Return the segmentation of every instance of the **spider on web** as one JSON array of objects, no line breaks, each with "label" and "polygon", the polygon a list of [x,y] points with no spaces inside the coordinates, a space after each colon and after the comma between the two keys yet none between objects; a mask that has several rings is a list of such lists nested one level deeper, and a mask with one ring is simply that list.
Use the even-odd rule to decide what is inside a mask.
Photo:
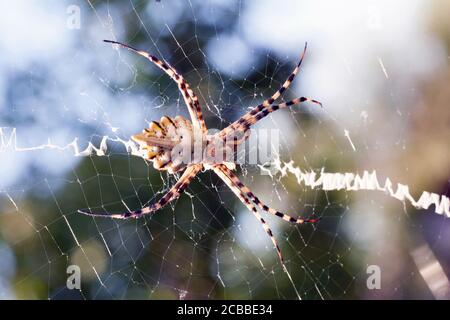
[{"label": "spider on web", "polygon": [[[287,102],[273,104],[290,85],[299,71],[302,62],[307,48],[306,44],[299,61],[290,75],[280,88],[271,97],[267,99],[221,131],[213,135],[208,135],[198,98],[183,77],[172,66],[148,53],[119,42],[108,40],[103,41],[126,48],[148,59],[167,74],[176,82],[188,109],[191,121],[179,116],[172,118],[165,116],[161,118],[159,122],[154,121],[139,134],[132,136],[133,140],[139,144],[139,149],[145,159],[152,161],[155,169],[160,170],[166,170],[171,174],[185,170],[180,178],[170,190],[158,201],[143,208],[134,211],[116,214],[100,213],[78,210],[79,213],[97,217],[107,217],[120,219],[137,218],[150,214],[157,211],[170,202],[178,198],[198,173],[204,169],[211,169],[216,173],[261,223],[276,249],[280,261],[284,266],[284,260],[279,245],[268,224],[258,211],[255,206],[286,221],[297,224],[314,223],[319,219],[312,219],[296,218],[278,211],[266,205],[246,186],[239,179],[233,171],[235,167],[233,160],[228,161],[230,153],[234,157],[236,147],[246,140],[250,134],[250,127],[273,111],[306,102],[310,102],[323,106],[319,101],[304,97],[300,97]],[[201,150],[199,157],[197,150]]]}]

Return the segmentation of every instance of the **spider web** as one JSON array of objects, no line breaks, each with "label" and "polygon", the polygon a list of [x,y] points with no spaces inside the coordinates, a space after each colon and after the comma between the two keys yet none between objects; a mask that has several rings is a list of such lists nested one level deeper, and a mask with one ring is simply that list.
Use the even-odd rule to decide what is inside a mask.
[{"label": "spider web", "polygon": [[[449,253],[448,146],[448,91],[448,61],[438,33],[425,33],[432,10],[421,1],[392,4],[354,1],[351,12],[326,3],[286,1],[276,5],[268,1],[249,2],[212,0],[204,1],[161,1],[86,1],[37,6],[18,2],[12,10],[17,16],[0,23],[0,30],[21,29],[13,40],[5,34],[0,44],[7,52],[5,63],[0,63],[1,130],[0,135],[0,296],[8,298],[157,299],[248,299],[427,298],[449,298]],[[256,125],[252,135],[258,137],[258,144],[250,146],[248,152],[259,156],[258,162],[238,166],[239,177],[260,199],[272,207],[294,216],[322,218],[318,224],[296,226],[263,213],[280,245],[286,260],[286,268],[281,267],[274,248],[258,221],[211,170],[200,174],[181,197],[150,217],[123,221],[87,217],[76,213],[79,208],[111,213],[139,209],[162,197],[178,178],[158,171],[139,156],[129,137],[162,116],[189,115],[175,83],[148,61],[128,51],[104,44],[103,39],[119,40],[145,50],[170,63],[184,76],[200,99],[208,128],[220,130],[265,99],[281,86],[296,62],[306,40],[310,46],[298,77],[282,97],[287,101],[303,94],[324,102],[323,110],[310,103],[275,112]],[[66,288],[67,266],[79,265],[82,279],[79,291]],[[381,288],[369,289],[367,282],[371,265],[381,269]],[[80,28],[69,28],[67,20],[79,8]],[[28,21],[39,28],[19,29],[19,21]],[[404,25],[395,22],[401,9]],[[406,40],[414,34],[414,44]],[[33,39],[30,47],[24,39]]]}]

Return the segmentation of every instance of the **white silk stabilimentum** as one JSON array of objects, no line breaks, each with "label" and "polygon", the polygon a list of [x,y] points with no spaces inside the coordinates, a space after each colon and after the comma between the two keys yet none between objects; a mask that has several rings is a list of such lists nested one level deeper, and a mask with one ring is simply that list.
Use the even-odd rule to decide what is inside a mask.
[{"label": "white silk stabilimentum", "polygon": [[415,200],[410,194],[408,185],[397,183],[396,188],[389,178],[386,178],[382,185],[378,180],[376,170],[370,172],[366,170],[361,175],[353,173],[329,173],[322,170],[319,174],[314,171],[304,171],[294,165],[293,161],[283,163],[277,158],[269,169],[260,166],[261,170],[265,171],[270,175],[279,174],[283,177],[289,173],[294,175],[297,179],[298,184],[303,184],[312,189],[319,188],[326,191],[339,190],[353,191],[366,190],[373,190],[386,192],[390,196],[401,201],[408,200],[412,205],[418,209],[427,209],[432,205],[436,206],[434,212],[450,218],[450,200],[447,196],[423,191],[419,199]]},{"label": "white silk stabilimentum", "polygon": [[[381,191],[398,200],[403,201],[408,200],[415,208],[427,210],[431,205],[435,205],[434,212],[450,218],[450,200],[448,196],[423,191],[418,200],[415,200],[410,193],[408,185],[397,183],[396,188],[390,179],[386,178],[382,184],[378,181],[376,170],[370,172],[366,170],[361,174],[356,173],[339,173],[341,172],[330,173],[323,170],[318,173],[314,171],[305,171],[295,166],[293,161],[287,162],[282,162],[276,158],[269,169],[260,165],[260,169],[265,173],[271,176],[279,174],[283,177],[289,173],[295,176],[299,185],[303,184],[307,187],[314,189],[319,188],[325,191],[341,190],[352,191],[366,190]],[[16,141],[16,129],[12,128],[8,138],[4,131],[0,127],[0,152],[8,151],[21,152],[45,149],[67,150],[71,150],[75,156],[88,156],[92,155],[103,156],[107,155],[107,141],[122,143],[131,155],[141,156],[135,143],[130,140],[126,141],[119,138],[111,138],[107,136],[103,136],[98,149],[90,141],[87,147],[81,151],[76,138],[70,143],[65,146],[58,146],[53,144],[49,141],[45,144],[33,147],[18,147]]]}]

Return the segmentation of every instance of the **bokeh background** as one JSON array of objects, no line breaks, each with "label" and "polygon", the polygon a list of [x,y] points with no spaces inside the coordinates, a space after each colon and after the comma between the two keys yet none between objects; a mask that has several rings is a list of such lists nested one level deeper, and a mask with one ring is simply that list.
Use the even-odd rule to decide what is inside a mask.
[{"label": "bokeh background", "polygon": [[[209,128],[221,129],[268,96],[286,79],[307,40],[310,46],[300,75],[283,97],[287,99],[306,94],[323,102],[323,111],[309,105],[276,112],[260,123],[257,128],[280,129],[280,159],[307,171],[356,172],[376,170],[379,177],[408,185],[413,196],[419,197],[423,190],[449,196],[450,77],[449,56],[450,40],[449,1],[347,1],[345,6],[331,1],[232,1],[218,0],[196,1],[3,1],[0,10],[0,299],[237,299],[297,299],[420,299],[449,298],[450,250],[450,220],[429,210],[420,210],[377,191],[324,191],[299,185],[294,176],[263,175],[256,165],[238,168],[239,175],[266,203],[287,213],[322,217],[316,226],[293,226],[267,216],[286,258],[291,281],[279,264],[275,251],[258,222],[212,173],[202,173],[183,197],[152,217],[129,221],[94,219],[76,213],[81,207],[113,212],[139,208],[162,195],[174,182],[174,178],[156,171],[141,158],[129,155],[120,140],[126,140],[154,118],[188,114],[176,86],[162,72],[138,56],[103,43],[103,39],[115,39],[152,52],[172,64],[189,81],[201,100]],[[67,266],[75,264],[82,270],[81,290],[66,289]],[[374,265],[381,269],[381,289],[369,290],[367,268]],[[85,150],[91,144],[98,148],[104,135],[109,137],[106,155],[95,152],[82,156],[74,149]]]}]

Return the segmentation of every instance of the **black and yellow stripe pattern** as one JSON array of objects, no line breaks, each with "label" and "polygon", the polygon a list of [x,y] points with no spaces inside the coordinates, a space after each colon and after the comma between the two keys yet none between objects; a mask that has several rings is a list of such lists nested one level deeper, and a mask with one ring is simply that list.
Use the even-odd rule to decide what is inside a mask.
[{"label": "black and yellow stripe pattern", "polygon": [[128,45],[116,41],[108,40],[104,40],[104,42],[118,45],[128,49],[148,59],[173,79],[177,84],[183,96],[185,102],[188,108],[189,113],[194,125],[202,130],[206,134],[207,130],[198,98],[188,84],[184,78],[171,66],[167,62],[163,61],[148,53],[137,49]]},{"label": "black and yellow stripe pattern", "polygon": [[139,218],[145,215],[150,214],[159,210],[167,204],[176,199],[180,196],[180,195],[187,187],[200,170],[204,167],[200,164],[188,167],[180,178],[170,190],[161,198],[156,202],[148,206],[138,210],[117,214],[99,213],[95,213],[89,212],[82,210],[78,210],[78,212],[87,215],[97,217],[106,217],[118,219]]},{"label": "black and yellow stripe pattern", "polygon": [[[152,161],[156,170],[167,170],[170,174],[186,169],[181,177],[169,191],[155,203],[138,210],[118,214],[96,213],[80,210],[78,212],[95,217],[107,217],[120,219],[137,218],[150,214],[159,210],[167,204],[178,198],[200,171],[207,165],[221,178],[232,191],[261,223],[276,249],[280,260],[283,265],[284,261],[279,245],[268,224],[258,211],[255,206],[268,213],[295,224],[314,223],[319,219],[312,219],[296,218],[278,211],[266,205],[247,188],[228,167],[229,163],[224,159],[212,164],[204,159],[197,160],[187,163],[180,160],[172,151],[185,140],[189,141],[194,140],[194,132],[200,129],[202,141],[222,141],[226,144],[232,142],[235,146],[249,137],[250,127],[274,111],[305,102],[310,102],[322,105],[318,100],[302,97],[278,104],[273,104],[289,87],[298,73],[307,48],[306,44],[300,59],[295,68],[280,88],[268,99],[247,113],[214,136],[207,136],[207,128],[203,118],[201,107],[197,97],[183,77],[172,67],[166,62],[160,60],[152,55],[116,41],[105,40],[105,42],[116,44],[135,52],[149,60],[165,72],[176,82],[188,108],[192,123],[179,115],[173,119],[166,116],[162,117],[159,122],[153,120],[142,133],[133,136],[132,139],[138,143],[145,159]],[[215,154],[221,151],[214,146],[210,153]],[[231,136],[232,140],[228,141]]]},{"label": "black and yellow stripe pattern", "polygon": [[[227,140],[234,135],[236,131],[245,132],[253,125],[263,118],[274,111],[305,102],[311,102],[323,106],[320,102],[316,100],[304,97],[297,98],[293,100],[275,105],[272,104],[289,88],[299,71],[307,49],[307,44],[306,44],[299,61],[293,71],[278,90],[268,99],[264,100],[262,103],[255,107],[247,113],[224,129],[218,135],[223,139]],[[245,136],[239,143],[246,139],[249,136]]]}]

